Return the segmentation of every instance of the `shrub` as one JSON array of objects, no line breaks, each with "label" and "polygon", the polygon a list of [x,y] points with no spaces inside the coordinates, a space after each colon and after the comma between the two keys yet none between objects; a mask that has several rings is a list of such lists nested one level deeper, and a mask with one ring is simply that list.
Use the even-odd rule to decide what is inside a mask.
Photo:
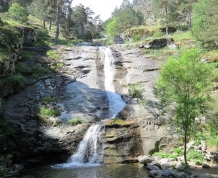
[{"label": "shrub", "polygon": [[17,3],[13,3],[10,7],[8,11],[9,16],[14,19],[18,21],[23,23],[27,23],[28,19],[28,14],[26,10],[21,6]]},{"label": "shrub", "polygon": [[23,74],[29,74],[31,70],[30,69],[29,67],[20,62],[16,65],[16,70]]},{"label": "shrub", "polygon": [[32,71],[33,75],[32,73],[32,77],[38,80],[39,79],[43,76],[47,75],[51,73],[49,69],[42,67],[41,64],[37,63],[37,64],[33,66]]},{"label": "shrub", "polygon": [[143,95],[144,89],[143,90],[142,85],[137,83],[138,84],[134,84],[130,85],[130,95],[134,98],[139,98],[137,99],[142,98],[142,93]]},{"label": "shrub", "polygon": [[42,106],[39,108],[40,114],[40,115],[45,116],[51,116],[56,117],[61,115],[61,110],[57,109],[48,109]]},{"label": "shrub", "polygon": [[69,120],[68,119],[68,123],[71,125],[74,125],[81,124],[85,121],[80,118],[73,118]]}]

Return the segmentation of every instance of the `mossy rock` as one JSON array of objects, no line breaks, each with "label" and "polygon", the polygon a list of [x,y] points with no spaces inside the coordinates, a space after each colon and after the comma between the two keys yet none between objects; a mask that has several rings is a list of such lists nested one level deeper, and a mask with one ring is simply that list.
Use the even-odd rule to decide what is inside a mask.
[{"label": "mossy rock", "polygon": [[115,119],[117,118],[105,121],[105,127],[112,127],[116,128],[125,127],[129,127],[135,122],[133,121],[127,120]]}]

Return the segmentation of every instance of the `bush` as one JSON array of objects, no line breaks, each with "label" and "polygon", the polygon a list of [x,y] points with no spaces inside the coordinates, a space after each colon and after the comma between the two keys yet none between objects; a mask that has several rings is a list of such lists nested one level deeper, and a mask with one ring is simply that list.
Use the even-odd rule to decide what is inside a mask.
[{"label": "bush", "polygon": [[51,116],[56,117],[61,115],[61,110],[55,109],[48,109],[42,106],[39,108],[40,114],[40,115],[45,116]]},{"label": "bush", "polygon": [[28,19],[28,14],[26,10],[17,3],[13,3],[10,7],[8,11],[9,16],[14,19],[18,21],[23,23],[27,23]]},{"label": "bush", "polygon": [[142,85],[137,83],[138,84],[134,84],[130,85],[130,95],[134,98],[139,98],[137,99],[142,98],[142,93],[143,95],[144,89],[143,90]]},{"label": "bush", "polygon": [[32,71],[33,74],[32,75],[33,78],[37,80],[46,75],[50,74],[51,73],[49,69],[42,67],[41,64],[37,63],[37,64],[33,66]]},{"label": "bush", "polygon": [[81,124],[85,121],[80,118],[73,118],[69,120],[68,119],[68,123],[71,125],[74,125]]}]

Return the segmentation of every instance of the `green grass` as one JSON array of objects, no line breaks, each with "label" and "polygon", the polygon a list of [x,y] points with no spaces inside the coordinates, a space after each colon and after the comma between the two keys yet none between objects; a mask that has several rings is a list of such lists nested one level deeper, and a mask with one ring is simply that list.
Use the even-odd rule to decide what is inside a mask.
[{"label": "green grass", "polygon": [[31,71],[29,67],[20,62],[19,61],[16,65],[16,71],[18,71],[23,74],[29,74]]},{"label": "green grass", "polygon": [[142,98],[142,95],[144,91],[144,89],[141,84],[137,83],[138,84],[134,84],[130,85],[129,90],[130,95],[134,98]]},{"label": "green grass", "polygon": [[16,88],[17,91],[21,89],[25,86],[26,82],[26,79],[21,75],[12,75],[14,76],[5,77],[7,78],[0,79],[0,86],[2,87],[6,85],[8,85],[12,87],[12,88]]},{"label": "green grass", "polygon": [[69,120],[68,119],[68,123],[71,125],[76,125],[84,123],[84,122],[85,121],[80,118],[73,118]]},{"label": "green grass", "polygon": [[40,115],[45,116],[49,116],[56,117],[61,115],[61,110],[55,109],[48,109],[42,106],[41,105],[39,109]]},{"label": "green grass", "polygon": [[45,104],[53,102],[55,102],[55,98],[47,97],[43,97],[42,100]]},{"label": "green grass", "polygon": [[177,159],[177,155],[175,154],[164,152],[156,152],[151,156],[158,156],[162,158],[169,158],[167,159],[172,158]]},{"label": "green grass", "polygon": [[51,73],[49,69],[42,67],[41,64],[38,63],[34,65],[32,69],[32,77],[37,80],[46,75],[49,75]]},{"label": "green grass", "polygon": [[198,164],[202,165],[204,160],[204,159],[203,155],[199,152],[198,152],[193,149],[192,149],[188,152],[187,156],[187,160],[190,161],[195,162],[193,163]]},{"label": "green grass", "polygon": [[46,54],[49,58],[56,59],[61,59],[61,56],[59,54],[58,55],[56,51],[52,50],[48,50],[46,53]]},{"label": "green grass", "polygon": [[63,63],[56,63],[56,66],[61,68],[65,65]]},{"label": "green grass", "polygon": [[24,59],[25,60],[30,58],[34,56],[35,53],[31,51],[22,51],[21,54],[22,55],[22,59]]}]

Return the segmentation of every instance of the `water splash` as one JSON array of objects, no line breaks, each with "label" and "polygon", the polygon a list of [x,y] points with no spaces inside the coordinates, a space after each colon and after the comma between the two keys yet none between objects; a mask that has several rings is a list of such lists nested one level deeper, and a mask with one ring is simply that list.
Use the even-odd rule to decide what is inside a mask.
[{"label": "water splash", "polygon": [[85,167],[96,166],[100,165],[101,160],[100,159],[99,154],[101,150],[98,143],[99,141],[99,134],[102,127],[102,125],[100,124],[95,124],[91,126],[90,126],[85,135],[80,143],[76,153],[69,158],[67,163],[62,164],[58,164],[52,167],[59,168],[66,168],[81,167]]}]

